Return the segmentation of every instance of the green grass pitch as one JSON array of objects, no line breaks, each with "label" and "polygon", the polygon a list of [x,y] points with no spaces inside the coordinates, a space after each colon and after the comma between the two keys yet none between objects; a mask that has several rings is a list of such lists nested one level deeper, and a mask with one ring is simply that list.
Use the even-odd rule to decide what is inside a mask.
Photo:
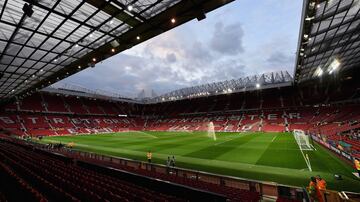
[{"label": "green grass pitch", "polygon": [[[174,154],[176,158],[176,166],[181,167],[226,175],[265,181],[275,182],[288,185],[303,186],[307,186],[310,176],[320,175],[327,181],[329,190],[330,189],[360,192],[360,180],[353,175],[354,169],[329,151],[319,145],[315,145],[316,151],[307,151],[313,171],[310,172],[295,140],[292,134],[288,133],[262,133],[258,132],[250,133],[216,133],[217,139],[216,141],[208,137],[205,132],[128,132],[108,134],[46,137],[41,140],[45,143],[52,142],[61,142],[63,143],[74,142],[76,149],[110,155],[146,161],[146,152],[150,149],[153,153],[153,162],[161,164],[165,164],[167,157]],[[341,174],[344,180],[338,180],[334,179],[334,174]]]}]

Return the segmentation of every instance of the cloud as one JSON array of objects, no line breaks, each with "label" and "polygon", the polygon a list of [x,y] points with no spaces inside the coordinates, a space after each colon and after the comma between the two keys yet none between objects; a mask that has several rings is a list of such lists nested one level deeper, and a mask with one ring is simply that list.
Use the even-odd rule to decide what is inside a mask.
[{"label": "cloud", "polygon": [[[159,95],[176,89],[218,81],[222,81],[227,79],[240,78],[244,73],[245,66],[240,59],[224,58],[210,47],[211,41],[206,41],[198,39],[190,34],[178,32],[166,32],[156,40],[150,40],[143,44],[102,62],[97,64],[95,68],[90,68],[66,79],[62,82],[76,83],[92,89],[102,89],[114,92],[120,92],[123,96],[136,97],[138,93],[144,90],[149,93],[154,89]],[[231,49],[238,49],[242,51],[242,47],[231,47]],[[232,26],[225,25],[225,30]],[[223,52],[224,57],[229,54]],[[234,40],[230,36],[229,40]]]},{"label": "cloud", "polygon": [[273,65],[285,65],[291,63],[293,63],[294,59],[294,56],[286,55],[285,53],[278,51],[271,53],[267,59],[265,60],[269,63]]},{"label": "cloud", "polygon": [[[108,59],[96,65],[96,67],[87,69],[62,81],[66,83],[76,83],[91,89],[102,89],[114,92],[118,92],[125,96],[136,97],[142,89],[150,93],[153,88],[159,95],[176,89],[220,81],[240,78],[245,76],[279,70],[289,70],[293,69],[294,60],[298,31],[297,19],[301,17],[301,1],[286,1],[287,6],[283,7],[284,2],[273,5],[269,3],[254,4],[252,0],[236,1],[221,9],[208,13],[206,19],[200,22],[195,20],[175,28]],[[276,9],[268,9],[274,5]],[[238,19],[244,19],[240,23]],[[249,7],[253,9],[243,9]],[[268,0],[272,2],[278,1]]]},{"label": "cloud", "polygon": [[213,50],[219,52],[217,53],[235,55],[244,52],[244,49],[242,44],[242,40],[244,33],[240,23],[238,22],[233,24],[225,25],[221,22],[217,22],[219,23],[216,23],[210,43]]},{"label": "cloud", "polygon": [[172,63],[176,62],[177,59],[175,54],[173,53],[168,53],[166,56],[166,61],[170,63]]}]

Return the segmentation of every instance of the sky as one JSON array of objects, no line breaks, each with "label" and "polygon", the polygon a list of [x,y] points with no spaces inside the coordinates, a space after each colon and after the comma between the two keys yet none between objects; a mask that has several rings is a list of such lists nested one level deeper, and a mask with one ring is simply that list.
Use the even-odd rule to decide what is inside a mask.
[{"label": "sky", "polygon": [[88,68],[59,82],[73,84],[94,90],[99,89],[120,94],[127,97],[136,97],[144,89],[148,96],[153,89],[158,95],[182,88],[207,83],[239,78],[252,75],[281,70],[287,70],[292,76],[295,63],[295,54],[297,46],[302,5],[302,0],[263,0],[259,1],[249,0],[237,0],[207,14],[207,18],[201,21],[193,20],[127,50],[99,63],[93,68]]}]

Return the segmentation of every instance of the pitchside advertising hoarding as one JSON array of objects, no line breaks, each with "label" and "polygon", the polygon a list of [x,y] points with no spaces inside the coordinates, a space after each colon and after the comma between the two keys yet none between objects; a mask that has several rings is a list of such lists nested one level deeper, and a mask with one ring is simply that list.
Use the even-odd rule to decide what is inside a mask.
[{"label": "pitchside advertising hoarding", "polygon": [[353,161],[353,157],[351,155],[344,151],[342,151],[335,146],[334,146],[328,142],[326,142],[318,138],[317,136],[313,135],[312,134],[312,139],[321,144],[327,148],[338,154],[338,155],[343,157],[348,160],[352,162]]}]

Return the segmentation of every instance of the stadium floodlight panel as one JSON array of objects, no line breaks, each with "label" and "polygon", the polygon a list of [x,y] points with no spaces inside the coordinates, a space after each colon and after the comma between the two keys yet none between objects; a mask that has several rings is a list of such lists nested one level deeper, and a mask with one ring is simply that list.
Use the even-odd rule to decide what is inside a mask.
[{"label": "stadium floodlight panel", "polygon": [[315,71],[313,75],[315,77],[321,77],[323,74],[323,70],[319,65],[318,67]]},{"label": "stadium floodlight panel", "polygon": [[256,88],[260,88],[261,85],[258,83],[256,84]]},{"label": "stadium floodlight panel", "polygon": [[314,19],[316,17],[312,16],[314,17],[306,17],[305,19],[306,21],[310,21]]},{"label": "stadium floodlight panel", "polygon": [[339,60],[336,58],[334,58],[332,62],[330,64],[328,68],[328,70],[329,74],[330,74],[335,71],[339,68],[341,64]]}]

